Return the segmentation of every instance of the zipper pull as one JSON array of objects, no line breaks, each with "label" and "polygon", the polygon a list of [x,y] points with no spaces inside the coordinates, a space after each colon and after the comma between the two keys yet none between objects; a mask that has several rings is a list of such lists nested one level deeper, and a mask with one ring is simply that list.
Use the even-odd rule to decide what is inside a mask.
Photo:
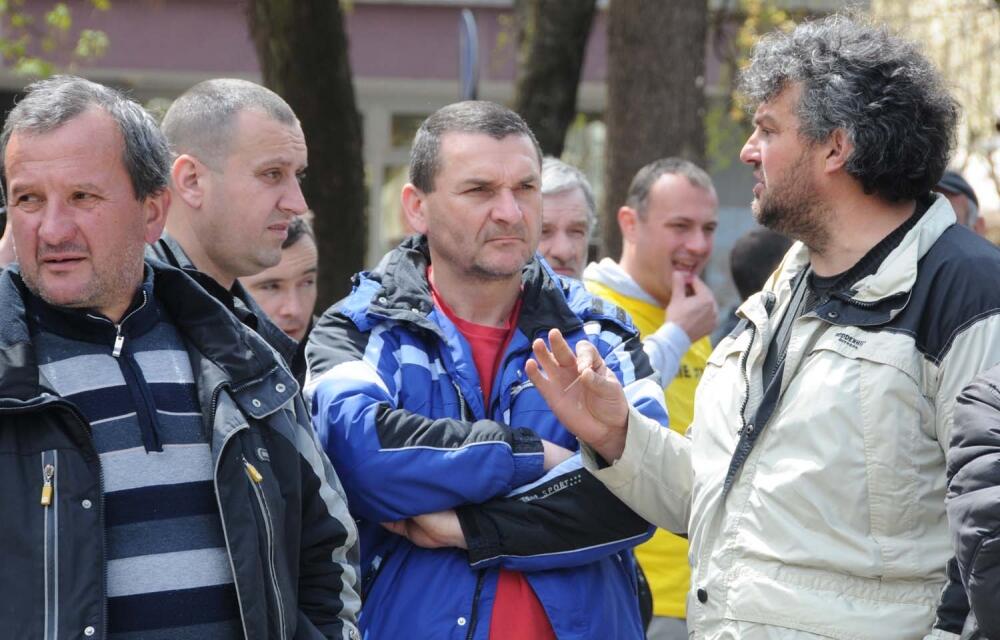
[{"label": "zipper pull", "polygon": [[121,324],[116,325],[117,331],[116,335],[112,354],[114,358],[118,358],[122,351],[124,343],[125,338],[121,331]]},{"label": "zipper pull", "polygon": [[263,480],[263,475],[256,469],[257,468],[244,458],[243,460],[247,474],[252,481],[256,484],[260,484]]},{"label": "zipper pull", "polygon": [[51,505],[53,493],[53,480],[55,469],[52,464],[46,464],[43,470],[43,476],[44,480],[41,495],[40,504],[45,507],[49,507]]}]

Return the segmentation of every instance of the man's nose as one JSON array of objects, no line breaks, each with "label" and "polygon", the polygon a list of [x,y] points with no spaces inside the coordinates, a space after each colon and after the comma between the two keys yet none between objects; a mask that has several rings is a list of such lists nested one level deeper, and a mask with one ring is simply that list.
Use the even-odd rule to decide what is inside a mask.
[{"label": "man's nose", "polygon": [[493,207],[491,214],[492,218],[497,221],[509,224],[515,224],[521,221],[523,217],[523,212],[520,204],[511,189],[500,189]]},{"label": "man's nose", "polygon": [[71,212],[64,206],[56,202],[49,201],[42,214],[42,218],[38,228],[38,238],[45,244],[55,246],[71,241],[76,236],[77,228]]}]

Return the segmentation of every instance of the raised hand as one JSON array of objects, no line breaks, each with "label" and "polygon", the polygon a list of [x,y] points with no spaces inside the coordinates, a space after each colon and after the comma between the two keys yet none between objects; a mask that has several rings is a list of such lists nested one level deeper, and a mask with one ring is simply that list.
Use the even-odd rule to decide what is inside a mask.
[{"label": "raised hand", "polygon": [[624,448],[629,407],[622,387],[613,373],[609,370],[595,347],[587,341],[578,342],[575,355],[558,329],[552,329],[549,333],[550,350],[541,339],[536,339],[532,346],[536,360],[529,360],[525,366],[525,372],[555,415],[568,430],[593,448],[609,462],[619,458]]},{"label": "raised hand", "polygon": [[689,282],[684,273],[678,270],[673,271],[671,300],[665,311],[665,319],[678,325],[685,331],[692,343],[711,333],[717,325],[718,308],[713,294],[706,284],[697,276],[691,276]]}]

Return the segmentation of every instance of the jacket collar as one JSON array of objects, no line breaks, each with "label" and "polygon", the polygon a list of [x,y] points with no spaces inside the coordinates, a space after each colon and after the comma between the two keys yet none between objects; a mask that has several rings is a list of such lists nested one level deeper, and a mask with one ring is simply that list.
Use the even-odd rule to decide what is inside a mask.
[{"label": "jacket collar", "polygon": [[243,323],[261,335],[282,357],[289,366],[293,362],[298,344],[277,327],[267,316],[238,280],[227,290],[211,277],[197,269],[179,243],[167,233],[163,233],[160,239],[147,249],[147,258],[157,260],[182,270],[198,283],[201,287],[219,301]]},{"label": "jacket collar", "polygon": [[[816,308],[817,314],[836,323],[860,326],[884,324],[905,307],[917,278],[919,262],[948,227],[955,223],[956,218],[947,200],[939,194],[933,193],[918,204],[918,210],[914,216],[875,247],[856,265],[845,273],[843,286],[838,285],[834,300]],[[809,249],[797,241],[786,255],[776,272],[764,287],[764,297],[775,296],[780,300],[789,297],[795,277],[809,265]],[[921,214],[922,205],[927,207]]]},{"label": "jacket collar", "polygon": [[[340,312],[347,316],[362,330],[367,330],[383,319],[408,323],[443,337],[441,330],[428,316],[434,307],[426,274],[430,259],[426,236],[408,237],[395,249],[387,254],[373,271],[356,274],[354,291],[340,304]],[[589,308],[590,300],[579,283],[558,277],[536,255],[522,270],[522,305],[517,327],[527,336],[532,337],[552,327],[571,330],[581,326],[579,315]]]},{"label": "jacket collar", "polygon": [[[224,383],[233,391],[236,401],[246,413],[255,417],[263,417],[288,401],[298,388],[276,353],[263,339],[248,329],[183,271],[157,262],[146,263],[152,290],[164,315],[172,321],[193,353],[211,366],[191,365],[196,373],[215,372],[211,379],[199,379],[199,386],[216,387]],[[45,392],[39,381],[38,366],[28,327],[26,301],[33,296],[23,284],[16,269],[9,268],[0,275],[0,397],[31,401]]]}]

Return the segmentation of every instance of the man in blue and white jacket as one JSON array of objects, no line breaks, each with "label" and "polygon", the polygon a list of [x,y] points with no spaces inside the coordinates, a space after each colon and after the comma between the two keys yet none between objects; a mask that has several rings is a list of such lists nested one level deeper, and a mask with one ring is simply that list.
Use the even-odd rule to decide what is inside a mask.
[{"label": "man in blue and white jacket", "polygon": [[[312,333],[307,353],[315,428],[344,485],[352,512],[359,520],[362,551],[362,632],[369,638],[524,638],[643,638],[635,591],[635,571],[628,549],[648,538],[653,530],[581,468],[576,441],[555,418],[523,372],[534,340],[559,327],[573,344],[586,341],[596,346],[641,412],[666,425],[663,396],[632,325],[622,310],[589,296],[577,282],[559,277],[535,254],[541,227],[540,154],[535,138],[521,118],[500,105],[470,101],[442,108],[421,125],[411,153],[410,183],[403,189],[402,202],[409,221],[419,233],[388,254],[374,271],[356,276],[353,293],[325,313]],[[539,626],[529,632],[517,626],[534,617]]]}]

